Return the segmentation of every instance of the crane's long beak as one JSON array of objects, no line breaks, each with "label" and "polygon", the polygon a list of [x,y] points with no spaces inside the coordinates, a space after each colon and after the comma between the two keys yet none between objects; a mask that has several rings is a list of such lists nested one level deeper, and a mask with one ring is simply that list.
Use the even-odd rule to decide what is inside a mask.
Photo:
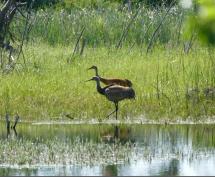
[{"label": "crane's long beak", "polygon": [[93,69],[91,66],[90,68],[86,69],[88,70]]},{"label": "crane's long beak", "polygon": [[92,81],[94,79],[88,79],[90,80],[86,80],[85,82]]}]

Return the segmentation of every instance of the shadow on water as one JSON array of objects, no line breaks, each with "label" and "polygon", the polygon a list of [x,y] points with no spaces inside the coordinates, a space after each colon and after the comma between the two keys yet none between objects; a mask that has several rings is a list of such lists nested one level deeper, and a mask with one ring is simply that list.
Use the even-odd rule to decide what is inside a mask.
[{"label": "shadow on water", "polygon": [[[129,175],[160,175],[164,176],[169,175],[173,176],[180,175],[215,175],[214,169],[215,163],[215,141],[214,137],[215,129],[215,125],[127,125],[123,124],[117,125],[104,124],[98,125],[47,125],[19,124],[17,130],[13,130],[8,138],[4,124],[0,122],[0,137],[1,143],[10,141],[10,136],[18,141],[24,139],[35,144],[39,144],[42,148],[41,152],[43,152],[43,142],[45,150],[51,145],[51,149],[46,152],[54,154],[57,158],[66,152],[69,163],[59,160],[55,164],[55,161],[49,162],[43,166],[37,164],[27,164],[33,166],[19,168],[11,166],[4,166],[0,167],[0,176],[17,175],[102,175],[106,176]],[[79,148],[93,148],[86,151]],[[75,143],[78,138],[82,144]],[[84,157],[86,157],[90,163],[85,162]],[[81,150],[75,152],[71,149]],[[44,143],[48,140],[48,146]],[[63,147],[69,145],[68,149]],[[59,148],[56,144],[60,144]],[[40,163],[40,159],[37,161]],[[76,162],[82,162],[79,164]]]},{"label": "shadow on water", "polygon": [[181,174],[179,172],[180,168],[180,164],[178,159],[171,159],[168,164],[163,163],[160,167],[159,169],[158,167],[158,171],[156,171],[153,169],[151,169],[150,174],[151,175],[155,175],[159,174],[161,176],[177,176]]},{"label": "shadow on water", "polygon": [[0,176],[10,176],[15,175],[19,176],[17,175],[22,176],[34,176],[38,175],[38,169],[26,168],[22,168],[21,170],[10,168],[2,168],[0,171]]}]

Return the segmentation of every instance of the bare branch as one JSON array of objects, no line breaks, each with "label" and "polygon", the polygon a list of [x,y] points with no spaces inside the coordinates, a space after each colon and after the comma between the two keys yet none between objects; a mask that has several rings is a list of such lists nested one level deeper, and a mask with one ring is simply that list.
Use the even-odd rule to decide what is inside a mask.
[{"label": "bare branch", "polygon": [[[76,51],[81,38],[84,32],[85,28],[85,26],[84,26],[81,31],[77,39],[76,44],[73,51],[72,58],[74,56]],[[70,62],[70,61],[69,60],[69,62]]]},{"label": "bare branch", "polygon": [[151,48],[154,41],[155,37],[158,32],[158,31],[163,24],[163,22],[164,22],[172,7],[174,6],[175,2],[174,0],[167,10],[164,16],[157,27],[153,33],[149,43],[147,49],[146,53],[148,53]]},{"label": "bare branch", "polygon": [[18,8],[17,10],[21,15],[22,17],[27,18],[22,11]]},{"label": "bare branch", "polygon": [[6,13],[10,8],[13,3],[15,3],[15,0],[8,0],[4,5],[1,10],[0,12],[0,16],[2,16],[2,14],[6,14]]},{"label": "bare branch", "polygon": [[137,16],[140,10],[140,7],[135,14],[131,19],[127,26],[123,32],[117,45],[116,44],[116,49],[118,49],[122,44],[122,42],[126,36],[128,32],[130,27],[133,23]]}]

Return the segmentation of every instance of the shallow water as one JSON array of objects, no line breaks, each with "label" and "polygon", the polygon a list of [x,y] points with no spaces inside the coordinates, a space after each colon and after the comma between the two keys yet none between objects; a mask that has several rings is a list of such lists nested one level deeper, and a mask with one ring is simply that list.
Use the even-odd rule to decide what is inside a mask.
[{"label": "shallow water", "polygon": [[[8,138],[5,127],[5,124],[1,123],[0,126],[1,151],[0,172],[0,176],[9,175],[102,175],[172,175],[215,175],[215,125],[117,125],[110,125],[106,124],[98,125],[56,125],[27,124],[21,123],[17,125],[17,137],[12,130]],[[28,157],[20,163],[19,159],[26,155]]]}]

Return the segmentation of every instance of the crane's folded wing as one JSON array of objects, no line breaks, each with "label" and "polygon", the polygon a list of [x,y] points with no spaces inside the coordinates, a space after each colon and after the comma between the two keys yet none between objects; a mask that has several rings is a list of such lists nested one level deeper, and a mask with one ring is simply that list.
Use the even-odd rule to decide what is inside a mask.
[{"label": "crane's folded wing", "polygon": [[127,98],[130,98],[131,92],[131,88],[127,87],[117,86],[119,85],[113,85],[115,86],[111,86],[106,89],[105,92],[106,97],[111,101],[117,102]]}]

